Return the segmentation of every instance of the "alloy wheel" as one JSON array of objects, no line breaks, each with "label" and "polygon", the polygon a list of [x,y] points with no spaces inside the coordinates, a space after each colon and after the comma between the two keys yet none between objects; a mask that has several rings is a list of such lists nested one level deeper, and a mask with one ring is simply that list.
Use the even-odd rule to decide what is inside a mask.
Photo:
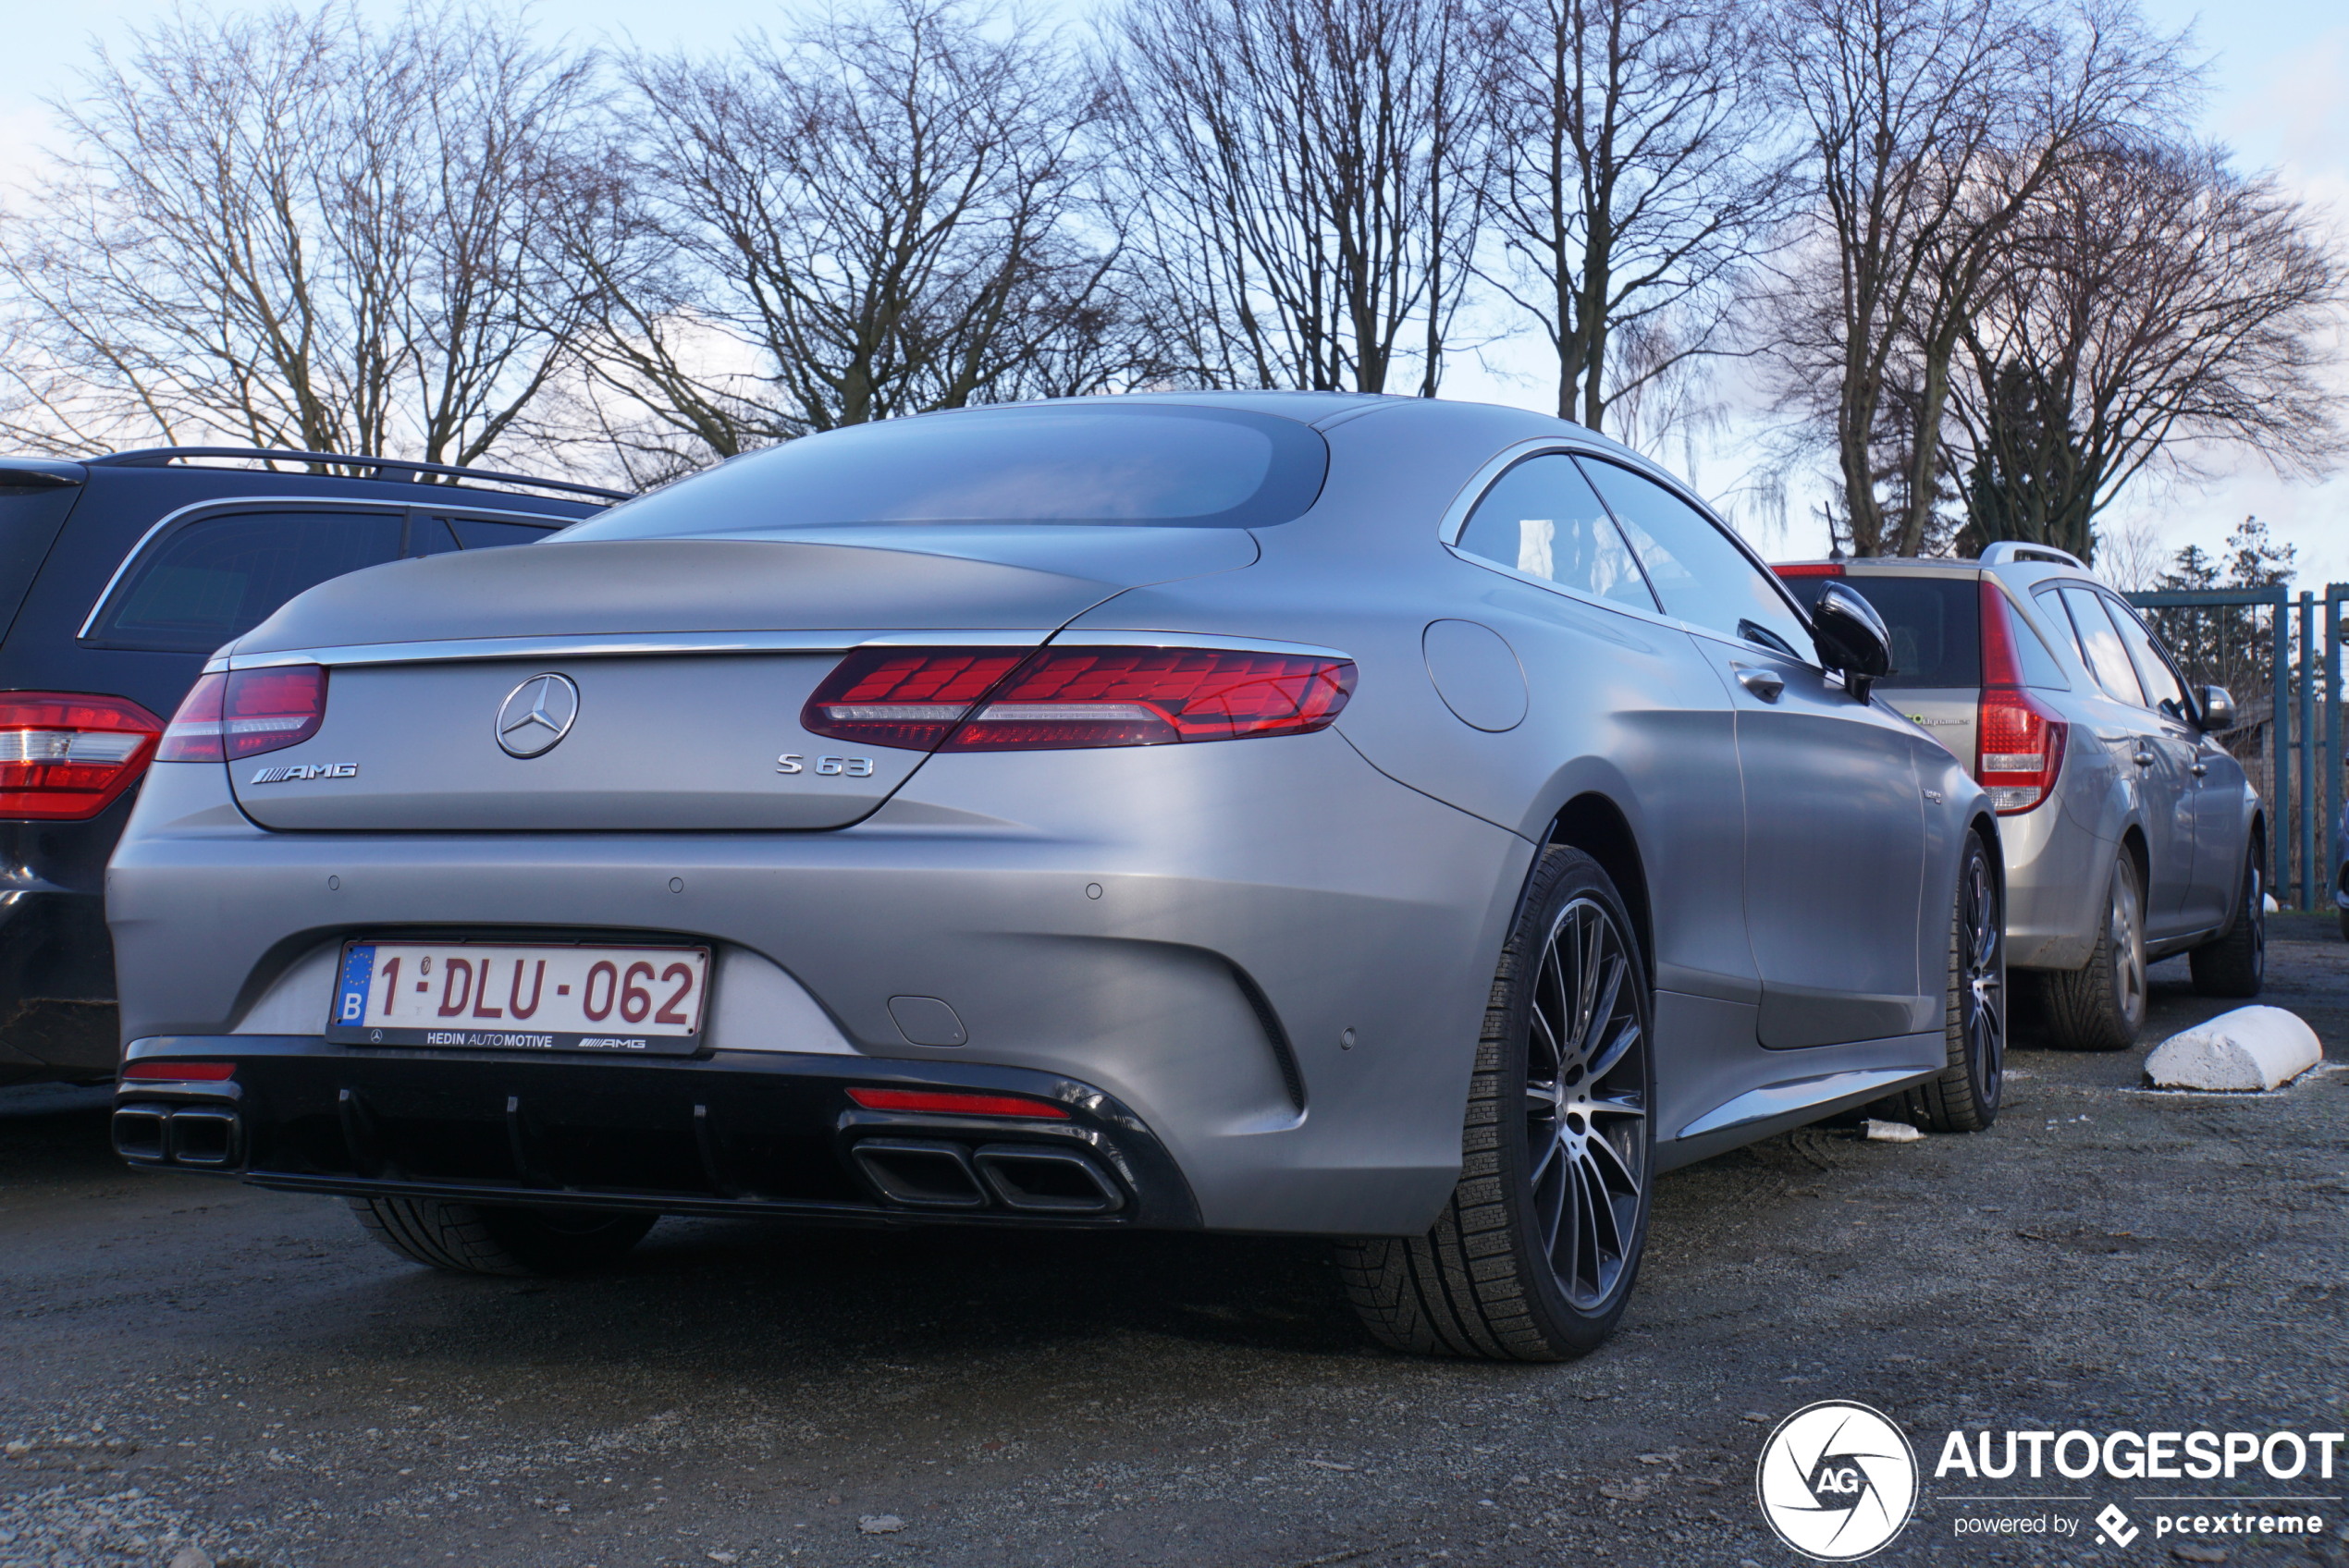
[{"label": "alloy wheel", "polygon": [[2266,938],[2264,878],[2260,868],[2255,864],[2248,868],[2248,900],[2244,917],[2249,921],[2252,939],[2252,972],[2256,978],[2264,976],[2264,956]]},{"label": "alloy wheel", "polygon": [[1561,1292],[1579,1311],[1594,1312],[1605,1306],[1625,1281],[1627,1264],[1632,1259],[1648,1168],[1648,1034],[1629,945],[1607,910],[1593,899],[1577,898],[1562,910],[1544,944],[1532,997],[1525,1091],[1526,1147],[1541,1245]]},{"label": "alloy wheel", "polygon": [[[2006,1042],[2006,1019],[2001,994],[2004,970],[2001,952],[2003,926],[1997,890],[1986,855],[1976,852],[1968,857],[1962,888],[1961,918],[1965,939],[1963,1011],[1962,1023],[1969,1053],[1979,1073],[1979,1096],[1993,1109],[2000,1098]],[[2142,989],[2143,973],[2141,957],[2137,973]]]},{"label": "alloy wheel", "polygon": [[2125,866],[2115,870],[2109,930],[2113,949],[2116,998],[2123,1016],[2133,1021],[2142,1020],[2146,1007],[2146,966],[2142,932],[2139,897],[2134,878]]}]

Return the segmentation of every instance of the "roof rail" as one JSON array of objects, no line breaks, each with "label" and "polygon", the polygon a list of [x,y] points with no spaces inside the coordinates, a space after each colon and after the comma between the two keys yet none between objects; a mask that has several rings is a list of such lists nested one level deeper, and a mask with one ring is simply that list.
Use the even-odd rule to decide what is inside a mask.
[{"label": "roof rail", "polygon": [[118,452],[80,459],[89,466],[161,467],[190,459],[230,459],[326,464],[374,471],[363,478],[424,480],[426,475],[528,486],[590,496],[613,503],[633,498],[632,493],[576,483],[415,460],[290,449],[222,447],[166,447]]},{"label": "roof rail", "polygon": [[1998,541],[1986,547],[1979,557],[1984,565],[1993,566],[2018,561],[2037,561],[2071,567],[2085,572],[2090,570],[2084,561],[2067,552],[2049,546],[2016,541]]}]

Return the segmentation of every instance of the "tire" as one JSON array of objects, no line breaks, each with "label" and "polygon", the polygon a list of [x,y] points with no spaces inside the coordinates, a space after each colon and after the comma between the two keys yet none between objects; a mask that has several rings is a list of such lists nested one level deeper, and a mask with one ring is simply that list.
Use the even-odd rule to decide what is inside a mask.
[{"label": "tire", "polygon": [[2116,856],[2109,885],[2106,916],[2088,962],[2078,971],[2048,971],[2044,983],[2048,1019],[2054,1043],[2061,1049],[2115,1051],[2132,1047],[2146,1019],[2146,992],[2142,882],[2134,859],[2124,851]]},{"label": "tire", "polygon": [[384,1246],[408,1260],[449,1272],[505,1276],[555,1275],[573,1272],[615,1260],[633,1247],[652,1227],[658,1216],[572,1208],[475,1206],[420,1198],[383,1197],[347,1200],[364,1229]]},{"label": "tire", "polygon": [[[2261,846],[2255,840],[2246,846],[2244,870],[2239,892],[2238,914],[2227,933],[2212,942],[2191,950],[2189,960],[2193,986],[2197,994],[2216,998],[2246,998],[2257,997],[2263,987],[2266,937],[2264,879],[2257,862]],[[2343,915],[2344,934],[2349,936],[2349,911]]]},{"label": "tire", "polygon": [[1948,1064],[1937,1078],[1905,1092],[1900,1101],[1909,1119],[1937,1133],[1986,1131],[1995,1121],[2001,1099],[2007,1030],[2002,899],[1987,850],[1977,833],[1968,831],[1952,912],[1945,1009]]},{"label": "tire", "polygon": [[1544,849],[1530,878],[1491,990],[1467,1102],[1461,1177],[1443,1215],[1424,1237],[1364,1239],[1340,1243],[1337,1261],[1350,1298],[1372,1335],[1390,1348],[1416,1354],[1534,1362],[1568,1360],[1595,1349],[1614,1330],[1635,1280],[1647,1233],[1653,1172],[1653,1001],[1634,929],[1615,888],[1597,863],[1578,850]]}]

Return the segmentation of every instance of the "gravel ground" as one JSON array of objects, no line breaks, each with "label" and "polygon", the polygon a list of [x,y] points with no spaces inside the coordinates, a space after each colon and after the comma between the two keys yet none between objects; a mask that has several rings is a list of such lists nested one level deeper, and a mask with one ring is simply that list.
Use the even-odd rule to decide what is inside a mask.
[{"label": "gravel ground", "polygon": [[[1408,1361],[1376,1351],[1356,1330],[1320,1245],[1244,1238],[825,1233],[746,1223],[667,1221],[617,1272],[543,1283],[438,1277],[376,1250],[337,1202],[125,1170],[107,1153],[102,1091],[0,1091],[0,1564],[332,1565],[1215,1564],[1222,1568],[1553,1563],[1790,1563],[1754,1507],[1753,1468],[1768,1423],[1821,1397],[1867,1401],[1906,1427],[1928,1467],[1949,1427],[2340,1429],[2349,1423],[2349,1072],[2337,1066],[2274,1096],[2183,1096],[2138,1091],[2140,1053],[2085,1058],[2034,1048],[2024,1025],[2004,1117],[1992,1133],[1888,1145],[1814,1128],[1673,1174],[1661,1183],[1645,1276],[1617,1340],[1579,1365],[1529,1368]],[[2171,1562],[2173,1542],[1957,1537],[1955,1521],[1985,1511],[1927,1477],[1916,1518],[1878,1562]],[[2267,1000],[2299,1011],[2349,1064],[2349,952],[2329,922],[2279,918]],[[2348,1507],[2325,1501],[2326,1537],[2294,1546],[2235,1539],[2192,1562],[2349,1565]],[[2176,963],[2158,967],[2151,1042],[2211,1013]],[[2083,1518],[2147,1483],[2006,1483],[2088,1501],[2003,1510]],[[2172,1489],[2333,1495],[2349,1484],[2259,1480]]]}]

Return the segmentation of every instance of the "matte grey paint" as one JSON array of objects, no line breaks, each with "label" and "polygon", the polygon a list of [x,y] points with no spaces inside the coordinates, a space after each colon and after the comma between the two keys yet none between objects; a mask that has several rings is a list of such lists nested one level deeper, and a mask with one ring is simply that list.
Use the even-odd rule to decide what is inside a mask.
[{"label": "matte grey paint", "polygon": [[1422,637],[1427,670],[1444,702],[1461,721],[1477,729],[1498,733],[1515,728],[1526,716],[1529,699],[1523,670],[1508,643],[1491,629],[1472,621],[1445,619],[1430,622]]},{"label": "matte grey paint", "polygon": [[[1568,802],[1601,796],[1630,828],[1653,935],[1661,1165],[1680,1163],[1939,1070],[1939,991],[1961,835],[1987,810],[1965,771],[1912,725],[1834,690],[1814,668],[1458,557],[1444,543],[1488,474],[1531,446],[1593,451],[1657,472],[1612,443],[1523,411],[1418,400],[1261,395],[1232,400],[1317,421],[1333,448],[1328,484],[1310,513],[1260,534],[1155,529],[854,531],[860,541],[570,543],[385,567],[314,590],[240,643],[236,661],[340,647],[320,735],[266,761],[359,761],[358,778],[254,790],[213,764],[155,766],[109,877],[127,1036],[227,1036],[344,936],[390,927],[605,931],[709,942],[722,955],[711,1002],[727,1047],[1033,1066],[1115,1095],[1166,1143],[1213,1228],[1408,1234],[1429,1225],[1458,1177],[1462,1110],[1498,950],[1532,860]],[[1283,643],[1341,651],[1359,667],[1357,692],[1335,728],[1312,736],[1142,748],[918,756],[874,749],[875,774],[806,793],[772,759],[795,744],[798,706],[838,647],[928,627],[1012,641]],[[497,753],[487,719],[516,681],[543,669],[580,681],[582,715],[560,747],[525,762]],[[729,1010],[746,975],[821,1014],[823,1029]],[[965,1043],[918,1045],[891,1001],[949,1001]],[[1730,666],[1759,659],[1783,668],[1793,704],[1754,712]],[[1484,627],[1511,656],[1456,658],[1445,621]],[[1834,1042],[1766,1049],[1771,1027]],[[1863,918],[1826,907],[1864,882]]]},{"label": "matte grey paint", "polygon": [[964,1046],[969,1037],[960,1018],[946,1001],[931,997],[900,996],[890,998],[888,1011],[906,1043],[910,1045],[944,1047]]}]

